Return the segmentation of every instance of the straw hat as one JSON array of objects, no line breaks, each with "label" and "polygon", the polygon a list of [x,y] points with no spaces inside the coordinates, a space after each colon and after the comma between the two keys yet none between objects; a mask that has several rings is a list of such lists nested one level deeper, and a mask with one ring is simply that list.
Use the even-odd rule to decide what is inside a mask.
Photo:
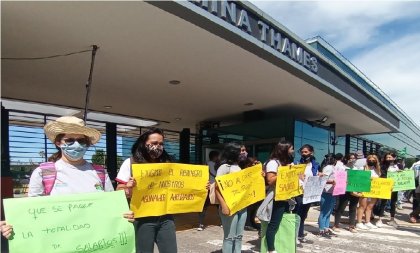
[{"label": "straw hat", "polygon": [[101,133],[97,130],[93,128],[86,127],[83,120],[73,116],[65,116],[58,118],[54,121],[50,121],[44,126],[44,130],[46,135],[50,141],[54,143],[57,135],[62,134],[82,134],[90,138],[91,144],[95,144],[99,141],[101,137]]}]

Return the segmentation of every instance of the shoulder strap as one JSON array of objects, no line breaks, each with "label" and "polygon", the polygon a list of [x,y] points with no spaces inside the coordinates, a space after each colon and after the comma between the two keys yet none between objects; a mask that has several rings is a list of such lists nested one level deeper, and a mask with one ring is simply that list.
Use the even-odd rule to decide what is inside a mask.
[{"label": "shoulder strap", "polygon": [[103,189],[105,190],[106,173],[106,172],[105,168],[101,165],[92,164],[93,167],[101,181]]},{"label": "shoulder strap", "polygon": [[47,162],[45,163],[41,163],[39,167],[40,167],[41,171],[42,178],[42,182],[44,187],[44,195],[50,195],[56,179],[57,173],[54,162]]}]

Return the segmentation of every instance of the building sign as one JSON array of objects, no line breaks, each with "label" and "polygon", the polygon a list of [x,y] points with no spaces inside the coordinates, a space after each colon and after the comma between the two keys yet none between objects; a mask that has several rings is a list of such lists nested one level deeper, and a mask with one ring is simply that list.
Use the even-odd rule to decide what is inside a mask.
[{"label": "building sign", "polygon": [[248,12],[239,2],[228,1],[224,0],[220,1],[196,0],[190,0],[190,1],[206,10],[216,16],[256,38],[266,44],[270,46],[309,70],[314,73],[318,73],[318,63],[317,58],[313,56],[308,52],[298,42],[291,39],[281,30],[251,11]]}]

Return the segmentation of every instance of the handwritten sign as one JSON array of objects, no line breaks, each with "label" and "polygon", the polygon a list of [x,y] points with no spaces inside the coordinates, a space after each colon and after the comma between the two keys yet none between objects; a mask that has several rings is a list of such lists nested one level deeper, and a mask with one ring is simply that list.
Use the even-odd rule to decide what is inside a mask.
[{"label": "handwritten sign", "polygon": [[262,170],[262,164],[258,164],[256,165],[245,169],[238,172],[228,174],[221,176],[216,177],[216,182],[221,193],[226,203],[230,210],[230,214],[232,215],[246,207],[261,200],[265,198],[265,184],[264,179],[261,174]]},{"label": "handwritten sign", "polygon": [[13,226],[14,236],[9,242],[10,253],[36,252],[55,253],[82,252],[135,253],[135,239],[133,225],[123,218],[123,213],[129,211],[125,195],[123,191],[82,194],[77,194],[10,199],[5,199],[4,204],[6,219]]},{"label": "handwritten sign", "polygon": [[287,200],[291,198],[303,194],[303,189],[299,183],[299,176],[303,174],[306,168],[306,164],[300,164],[302,165],[297,165],[283,166],[279,167],[277,173],[276,187],[275,198],[276,201],[281,200]]},{"label": "handwritten sign", "polygon": [[391,199],[391,192],[393,185],[394,184],[393,179],[377,178],[373,178],[372,180],[370,192],[364,192],[362,193],[363,197],[372,198],[387,199]]},{"label": "handwritten sign", "polygon": [[206,187],[209,177],[208,166],[204,165],[177,164],[175,163],[155,163],[153,164],[132,164],[133,175],[137,183],[133,190],[130,206],[131,210],[135,213],[135,217],[140,217],[159,216],[167,214],[185,213],[192,212],[201,212],[203,208],[207,195]]},{"label": "handwritten sign", "polygon": [[348,170],[347,173],[347,184],[346,191],[353,192],[369,192],[371,187],[371,172],[369,171],[357,170]]},{"label": "handwritten sign", "polygon": [[327,177],[311,176],[310,176],[305,179],[304,189],[303,200],[303,204],[311,203],[320,201],[321,200],[321,196],[327,181]]},{"label": "handwritten sign", "polygon": [[341,195],[345,194],[346,190],[347,182],[347,172],[342,170],[336,170],[335,173],[335,181],[336,183],[333,190],[333,196]]},{"label": "handwritten sign", "polygon": [[393,172],[388,172],[387,177],[393,179],[394,181],[394,186],[392,192],[398,191],[403,191],[408,190],[415,189],[415,171],[413,170],[405,170],[407,171]]}]

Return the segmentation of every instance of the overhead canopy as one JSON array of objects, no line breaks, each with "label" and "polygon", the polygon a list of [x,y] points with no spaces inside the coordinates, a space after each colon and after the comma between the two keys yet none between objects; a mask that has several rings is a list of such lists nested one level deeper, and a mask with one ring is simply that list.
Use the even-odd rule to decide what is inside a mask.
[{"label": "overhead canopy", "polygon": [[[338,134],[352,134],[386,132],[395,130],[354,106],[342,101],[339,97],[328,94],[303,79],[240,47],[196,25],[146,2],[1,2],[2,8],[2,57],[41,57],[89,49],[94,44],[99,46],[94,69],[90,103],[90,110],[160,121],[160,127],[177,130],[188,127],[194,131],[199,122],[209,120],[226,120],[237,118],[245,111],[258,109],[270,114],[288,114],[297,118],[313,120],[328,116],[328,123],[336,123]],[[85,86],[89,71],[91,54],[87,52],[64,57],[40,60],[2,60],[2,98],[30,101],[74,108],[84,108]],[[171,80],[181,81],[178,85],[169,84]]]}]

